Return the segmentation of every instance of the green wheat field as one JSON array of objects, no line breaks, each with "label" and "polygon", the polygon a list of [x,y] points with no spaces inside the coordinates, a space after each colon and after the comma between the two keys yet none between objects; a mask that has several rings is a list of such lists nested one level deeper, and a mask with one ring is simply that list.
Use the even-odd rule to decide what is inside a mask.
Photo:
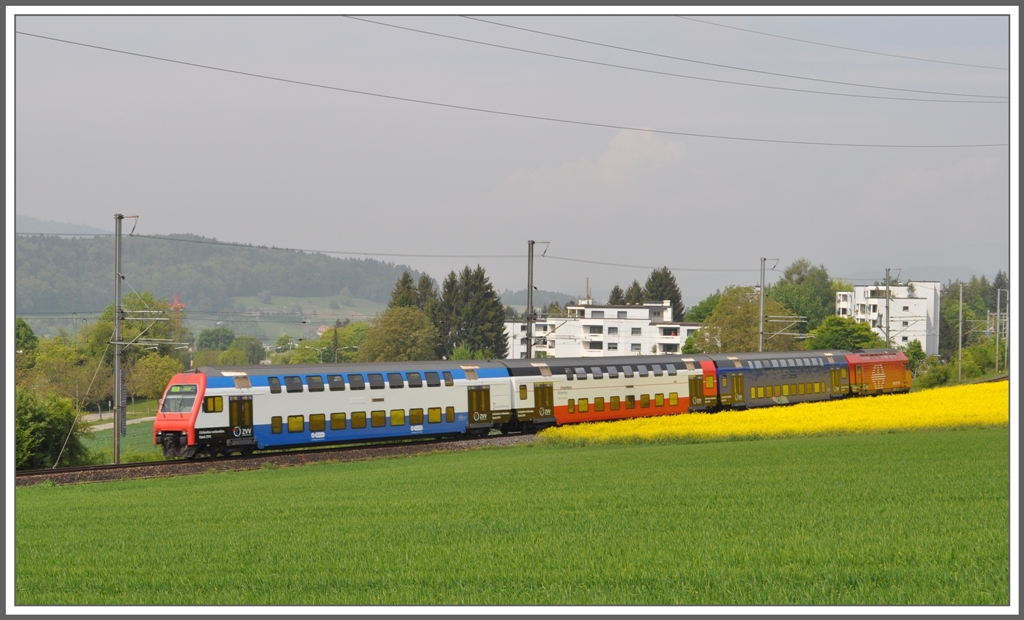
[{"label": "green wheat field", "polygon": [[41,485],[16,489],[15,605],[632,605],[1009,605],[1009,444],[1007,428],[692,444],[568,447],[534,445],[355,462],[68,486]]}]

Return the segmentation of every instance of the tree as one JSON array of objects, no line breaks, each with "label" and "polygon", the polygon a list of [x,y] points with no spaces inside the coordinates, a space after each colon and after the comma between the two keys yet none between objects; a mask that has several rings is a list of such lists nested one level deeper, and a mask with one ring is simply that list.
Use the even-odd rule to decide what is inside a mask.
[{"label": "tree", "polygon": [[716,292],[710,295],[696,305],[692,306],[686,311],[685,320],[689,322],[702,322],[711,315],[721,298],[721,291],[716,290]]},{"label": "tree", "polygon": [[922,366],[924,362],[927,358],[927,354],[923,350],[921,342],[919,340],[915,339],[908,344],[904,350],[906,356],[907,356],[910,369],[915,375]]},{"label": "tree", "polygon": [[337,351],[337,363],[348,363],[356,360],[358,350],[365,338],[370,326],[367,322],[346,322],[336,321],[335,326],[324,332],[314,346],[324,350],[322,358],[326,361],[335,360],[335,351]]},{"label": "tree", "polygon": [[516,320],[519,318],[519,314],[516,309],[512,306],[505,305],[505,318],[509,320]]},{"label": "tree", "polygon": [[816,330],[812,331],[810,336],[805,342],[805,348],[809,350],[840,349],[846,350],[880,348],[885,346],[884,342],[871,328],[867,323],[859,323],[852,318],[833,315],[824,319]]},{"label": "tree", "polygon": [[358,351],[357,360],[364,362],[408,361],[436,359],[437,331],[427,314],[415,307],[397,306],[388,309],[373,320],[363,342]]},{"label": "tree", "polygon": [[[760,303],[758,294],[754,287],[741,287],[731,286],[724,290],[719,301],[711,315],[703,323],[702,328],[691,337],[693,352],[708,353],[757,351]],[[766,322],[763,348],[767,351],[779,351],[796,350],[798,346],[794,337],[786,334],[770,336],[769,332],[777,330],[771,324]],[[765,315],[783,316],[791,314],[789,309],[770,299],[765,299]]]},{"label": "tree", "polygon": [[457,275],[452,271],[442,285],[442,292],[433,317],[437,333],[438,353],[440,357],[449,357],[457,347],[464,344],[474,351],[489,351],[497,358],[504,358],[507,354],[507,338],[504,326],[504,307],[482,267],[478,265],[474,270],[467,266]]},{"label": "tree", "polygon": [[163,394],[164,390],[174,375],[184,371],[183,365],[176,359],[156,354],[151,354],[137,360],[125,375],[130,379],[128,387],[131,394],[144,398],[159,399]]},{"label": "tree", "polygon": [[[152,292],[146,291],[126,296],[121,300],[125,318],[121,321],[121,341],[126,342],[137,342],[141,339],[162,339],[173,342],[171,320],[153,320],[159,318],[168,318],[170,305],[166,299],[155,299]],[[106,362],[112,365],[114,354],[113,347],[108,346],[112,339],[114,328],[114,303],[107,306],[88,333],[89,340],[87,344],[86,353],[91,359],[103,356]],[[146,350],[140,346],[126,346],[122,353],[122,363],[126,364],[146,354]],[[157,345],[158,352],[163,355],[171,355],[176,345],[167,343]]]},{"label": "tree", "polygon": [[220,353],[217,359],[217,365],[222,366],[241,366],[248,365],[248,358],[244,352],[237,349],[229,349]]},{"label": "tree", "polygon": [[228,348],[242,351],[245,355],[247,359],[247,364],[254,365],[259,364],[265,357],[266,352],[261,341],[254,336],[243,335],[235,338]]},{"label": "tree", "polygon": [[814,266],[806,259],[801,258],[786,268],[782,278],[774,285],[768,287],[767,297],[791,309],[795,315],[807,317],[806,329],[808,332],[817,328],[825,318],[835,314],[835,293],[826,269],[823,265]]},{"label": "tree", "polygon": [[27,390],[16,387],[15,402],[15,445],[16,469],[38,469],[51,468],[55,464],[72,466],[88,464],[90,457],[88,452],[80,439],[90,431],[77,416],[71,399],[58,397],[55,393],[43,398]]},{"label": "tree", "polygon": [[17,317],[15,323],[15,348],[17,351],[26,352],[34,351],[37,345],[38,340],[33,331],[26,321],[22,317]]},{"label": "tree", "polygon": [[198,349],[206,349],[220,351],[225,351],[230,347],[235,338],[234,332],[229,328],[225,326],[219,326],[214,328],[206,329],[200,332],[196,345]]},{"label": "tree", "polygon": [[608,305],[626,305],[625,296],[623,291],[616,283],[612,289],[608,299]]},{"label": "tree", "polygon": [[416,291],[416,303],[418,308],[427,313],[429,317],[433,311],[433,306],[438,302],[438,292],[434,280],[427,274],[423,272],[417,282]]},{"label": "tree", "polygon": [[388,304],[387,308],[402,307],[418,307],[416,287],[412,277],[408,271],[404,271],[396,283],[392,291],[391,298]]},{"label": "tree", "polygon": [[197,350],[192,359],[192,368],[211,367],[218,365],[218,359],[221,352],[219,351],[209,349]]},{"label": "tree", "polygon": [[642,305],[644,301],[644,291],[637,280],[634,280],[624,293],[624,300],[626,304]]},{"label": "tree", "polygon": [[644,295],[645,301],[651,301],[660,302],[666,300],[671,301],[672,313],[672,320],[678,321],[682,320],[685,307],[682,302],[681,294],[674,275],[666,265],[660,269],[653,270],[646,282],[644,288]]},{"label": "tree", "polygon": [[93,403],[107,400],[112,392],[112,367],[101,358],[89,359],[82,350],[63,335],[53,338],[43,338],[38,341],[33,368],[16,374],[16,384],[24,388],[29,389],[42,398],[52,394],[64,398],[74,399],[80,403]]},{"label": "tree", "polygon": [[565,310],[562,309],[557,301],[554,301],[541,309],[540,315],[550,317],[561,317],[565,316]]}]

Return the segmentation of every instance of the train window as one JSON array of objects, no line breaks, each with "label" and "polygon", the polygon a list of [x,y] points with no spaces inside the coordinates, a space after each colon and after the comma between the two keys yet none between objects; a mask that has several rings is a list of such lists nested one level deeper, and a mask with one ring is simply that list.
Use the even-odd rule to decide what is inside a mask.
[{"label": "train window", "polygon": [[618,372],[616,366],[610,366],[606,368],[609,379],[614,379],[618,377]]},{"label": "train window", "polygon": [[672,364],[666,364],[666,369],[668,376],[677,376],[677,372],[676,367]]},{"label": "train window", "polygon": [[642,394],[640,398],[640,402],[641,408],[650,408],[650,396],[646,394]]},{"label": "train window", "polygon": [[624,398],[625,409],[635,409],[635,395],[626,395]]},{"label": "train window", "polygon": [[751,387],[750,390],[750,398],[752,399],[756,398],[756,389],[755,387]]},{"label": "train window", "polygon": [[773,368],[779,368],[779,363],[777,360],[773,359],[771,360],[770,360],[772,369]]},{"label": "train window", "polygon": [[346,427],[346,417],[345,413],[332,413],[330,420],[331,430],[344,430]]},{"label": "train window", "polygon": [[669,393],[669,405],[672,406],[677,406],[678,404],[678,393],[676,392],[673,392]]},{"label": "train window", "polygon": [[413,425],[422,425],[424,417],[424,410],[421,408],[415,408],[409,410],[410,424]]},{"label": "train window", "polygon": [[429,387],[440,387],[440,375],[436,372],[426,372],[425,375],[428,388]]},{"label": "train window", "polygon": [[774,395],[777,399],[781,394],[781,389],[779,385],[775,385],[777,386],[774,386]]},{"label": "train window", "polygon": [[347,376],[348,382],[352,390],[361,390],[365,389],[365,385],[364,378],[361,374],[349,374]]},{"label": "train window", "polygon": [[575,413],[575,400],[573,399],[568,399],[567,404],[567,410],[569,414],[571,414]]},{"label": "train window", "polygon": [[764,393],[764,388],[763,386],[757,388],[757,398],[764,398],[765,394]]},{"label": "train window", "polygon": [[710,390],[714,388],[714,374],[710,374],[705,377],[705,389]]},{"label": "train window", "polygon": [[528,395],[528,389],[526,384],[521,384],[519,387],[519,396],[520,400],[526,400]]},{"label": "train window", "polygon": [[279,377],[268,377],[268,382],[270,389],[270,393],[281,393],[281,383]]},{"label": "train window", "polygon": [[723,374],[720,379],[721,387],[723,390],[728,387],[728,375]]},{"label": "train window", "polygon": [[661,377],[663,373],[660,365],[654,364],[656,365],[652,365],[652,374],[656,377]]},{"label": "train window", "polygon": [[811,366],[810,360],[807,358],[802,358],[803,364],[806,368],[807,367]]},{"label": "train window", "polygon": [[824,384],[823,382],[819,382],[815,384],[815,393],[820,393],[825,391],[824,388]]},{"label": "train window", "polygon": [[386,412],[383,410],[375,410],[371,412],[371,427],[382,427],[386,426]]},{"label": "train window", "polygon": [[326,414],[311,414],[309,421],[309,429],[311,432],[316,431],[324,431],[326,427]]},{"label": "train window", "polygon": [[806,393],[809,394],[813,393],[813,390],[812,385],[809,381],[807,384],[806,382]]},{"label": "train window", "polygon": [[405,409],[393,409],[390,413],[390,426],[405,426]]},{"label": "train window", "polygon": [[610,399],[610,410],[620,410],[620,398],[617,396],[612,396]]},{"label": "train window", "polygon": [[566,376],[566,380],[571,381],[573,380],[574,376],[572,368],[566,368],[565,371]]},{"label": "train window", "polygon": [[791,368],[796,366],[793,359],[788,359],[784,361],[786,361],[786,365]]},{"label": "train window", "polygon": [[283,429],[282,420],[282,416],[273,416],[271,419],[271,429],[273,434],[281,434]]},{"label": "train window", "polygon": [[782,386],[782,395],[784,396],[788,396],[790,395],[789,384],[785,384],[783,385]]},{"label": "train window", "polygon": [[660,407],[664,406],[664,395],[660,393],[656,394],[655,395],[655,406]]},{"label": "train window", "polygon": [[794,393],[798,393],[800,395],[804,395],[805,393],[805,385],[802,383],[798,384],[796,384]]},{"label": "train window", "polygon": [[357,412],[353,412],[351,415],[351,425],[353,429],[360,428],[366,428],[366,412],[361,411]]},{"label": "train window", "polygon": [[452,405],[445,408],[445,420],[450,423],[455,421],[455,409]]},{"label": "train window", "polygon": [[453,377],[451,373],[447,371],[443,371],[442,374],[444,381],[445,386],[449,386],[450,387],[454,385]]},{"label": "train window", "polygon": [[320,392],[324,391],[324,384],[322,376],[318,375],[310,375],[306,377],[307,384],[309,392]]},{"label": "train window", "polygon": [[596,366],[591,368],[591,373],[594,379],[603,379],[603,370],[599,367]]},{"label": "train window", "polygon": [[586,380],[587,376],[586,369],[582,367],[577,367],[573,370],[575,370],[575,375],[577,380]]},{"label": "train window", "polygon": [[763,369],[762,362],[759,360],[754,360],[753,362],[755,366],[756,369]]},{"label": "train window", "polygon": [[580,413],[589,412],[589,404],[588,399],[584,398],[578,399],[578,409]]},{"label": "train window", "polygon": [[844,367],[840,369],[841,373],[841,378],[846,379],[847,377],[847,368]]},{"label": "train window", "polygon": [[343,391],[345,388],[345,383],[343,375],[328,375],[327,377],[329,389],[332,391]]},{"label": "train window", "polygon": [[379,373],[368,373],[368,380],[370,389],[384,389],[384,384],[383,375]]},{"label": "train window", "polygon": [[300,433],[304,431],[304,419],[302,415],[295,415],[291,416],[288,416],[288,433]]},{"label": "train window", "polygon": [[408,372],[407,375],[408,384],[410,388],[417,388],[422,387],[423,384],[421,375],[417,372]]},{"label": "train window", "polygon": [[388,386],[393,389],[404,388],[404,381],[401,373],[388,373]]},{"label": "train window", "polygon": [[432,407],[428,409],[428,422],[431,424],[436,424],[441,422],[441,407]]},{"label": "train window", "polygon": [[288,393],[303,392],[302,383],[300,377],[296,376],[284,376],[285,382],[286,390]]},{"label": "train window", "polygon": [[798,367],[803,367],[802,361],[800,358],[796,358],[798,359],[795,359],[795,366]]},{"label": "train window", "polygon": [[605,402],[603,397],[595,397],[594,402],[594,407],[595,411],[604,411],[605,407]]},{"label": "train window", "polygon": [[637,373],[639,377],[644,378],[648,376],[648,370],[645,365],[639,364],[641,365],[637,365]]},{"label": "train window", "polygon": [[223,412],[223,396],[209,396],[204,399],[203,404],[203,411],[207,413]]},{"label": "train window", "polygon": [[627,379],[633,378],[634,374],[631,366],[625,365],[622,369],[623,373],[623,377]]}]

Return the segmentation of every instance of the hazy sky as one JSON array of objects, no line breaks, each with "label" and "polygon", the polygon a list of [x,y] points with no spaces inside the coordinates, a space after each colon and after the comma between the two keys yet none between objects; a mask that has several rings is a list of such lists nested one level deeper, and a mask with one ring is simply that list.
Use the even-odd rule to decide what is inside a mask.
[{"label": "hazy sky", "polygon": [[[494,24],[455,15],[361,15],[386,26],[337,15],[42,15],[43,8],[14,19],[8,7],[8,84],[14,86],[16,212],[41,219],[113,229],[113,214],[137,214],[142,234],[193,233],[228,241],[350,253],[409,265],[441,280],[451,270],[481,263],[498,290],[526,288],[528,239],[551,242],[538,246],[534,280],[538,288],[582,295],[588,278],[594,298],[604,301],[613,285],[645,280],[652,267],[672,267],[688,306],[724,285],[757,283],[761,257],[779,258],[778,271],[800,257],[826,265],[833,277],[881,279],[889,266],[911,281],[996,273],[1010,264],[1011,190],[1016,213],[1016,144],[1011,146],[1011,56],[1016,59],[1016,15],[830,15],[834,9],[800,8],[815,16],[737,15],[726,9],[686,9],[693,20],[670,15],[596,15],[613,9],[572,9],[589,15],[525,15],[521,10],[461,9]],[[507,113],[499,114],[399,100],[395,97]]]}]

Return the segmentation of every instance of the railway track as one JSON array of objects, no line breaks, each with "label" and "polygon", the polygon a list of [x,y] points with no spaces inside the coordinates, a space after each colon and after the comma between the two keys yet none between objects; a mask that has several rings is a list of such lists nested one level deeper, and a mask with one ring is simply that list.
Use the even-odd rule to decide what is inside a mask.
[{"label": "railway track", "polygon": [[260,469],[269,465],[281,467],[328,461],[342,462],[443,451],[453,451],[495,446],[499,447],[534,441],[536,434],[496,435],[479,438],[453,439],[429,439],[381,444],[342,446],[309,450],[259,453],[247,457],[239,456],[186,460],[174,460],[37,470],[19,471],[15,473],[15,486],[29,486],[48,481],[57,484],[69,484],[190,475],[204,473]]}]

